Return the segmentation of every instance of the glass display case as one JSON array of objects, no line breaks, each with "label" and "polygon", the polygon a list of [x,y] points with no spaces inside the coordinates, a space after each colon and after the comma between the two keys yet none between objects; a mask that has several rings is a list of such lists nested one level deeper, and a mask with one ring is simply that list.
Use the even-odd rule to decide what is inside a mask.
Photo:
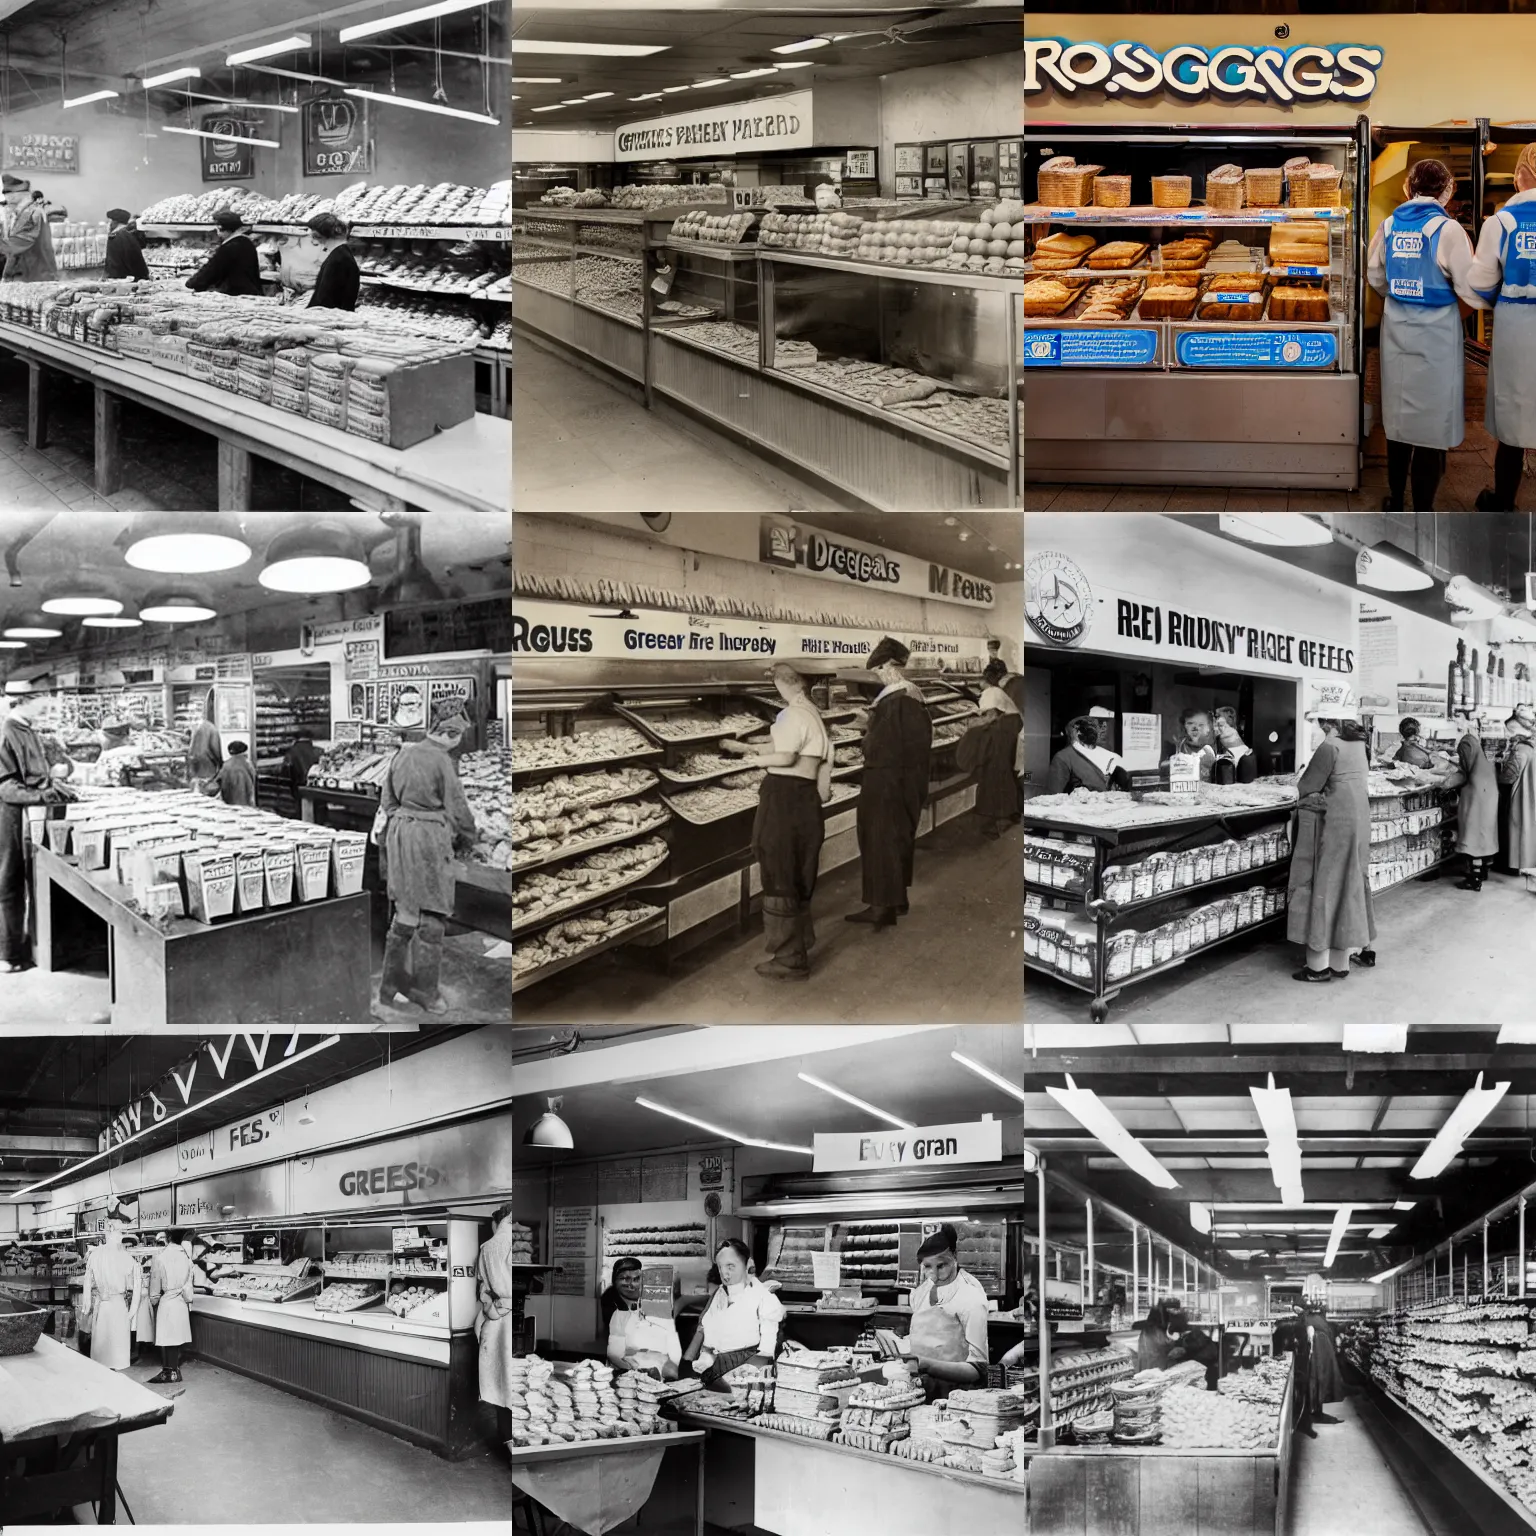
[{"label": "glass display case", "polygon": [[1031,129],[1025,134],[1028,243],[1023,358],[1031,382],[1027,453],[1031,474],[1039,480],[1356,488],[1361,448],[1365,237],[1363,212],[1369,201],[1369,141],[1364,117],[1336,128],[1093,124]]}]

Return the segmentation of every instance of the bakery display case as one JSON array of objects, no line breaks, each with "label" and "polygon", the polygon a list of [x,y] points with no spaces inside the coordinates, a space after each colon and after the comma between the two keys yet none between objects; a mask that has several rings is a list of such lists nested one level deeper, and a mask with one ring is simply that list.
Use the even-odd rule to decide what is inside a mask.
[{"label": "bakery display case", "polygon": [[1041,480],[1355,488],[1361,445],[1365,234],[1370,162],[1366,119],[1336,128],[1093,124],[1031,128],[1026,134],[1027,251],[1022,352],[1030,403],[1025,451],[1031,472]]}]

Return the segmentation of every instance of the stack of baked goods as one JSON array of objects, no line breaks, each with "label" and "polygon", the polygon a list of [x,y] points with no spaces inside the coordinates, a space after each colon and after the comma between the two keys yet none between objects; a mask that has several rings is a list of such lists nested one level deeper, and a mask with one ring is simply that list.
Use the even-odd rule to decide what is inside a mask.
[{"label": "stack of baked goods", "polygon": [[1230,238],[1220,242],[1212,251],[1205,267],[1207,272],[1243,272],[1252,271],[1263,264],[1260,251],[1235,238]]},{"label": "stack of baked goods", "polygon": [[1083,280],[1070,280],[1053,277],[1037,277],[1025,282],[1023,290],[1025,316],[1050,317],[1058,315],[1072,303],[1085,284]]},{"label": "stack of baked goods", "polygon": [[1245,172],[1245,197],[1248,205],[1254,207],[1277,207],[1282,205],[1284,172],[1284,167],[1252,168]]},{"label": "stack of baked goods", "polygon": [[1159,319],[1188,320],[1193,312],[1199,295],[1200,275],[1195,272],[1174,272],[1152,275],[1140,302],[1139,317],[1145,320]]},{"label": "stack of baked goods", "polygon": [[1199,301],[1197,318],[1203,321],[1258,321],[1263,315],[1265,276],[1259,273],[1231,273],[1207,277]]},{"label": "stack of baked goods", "polygon": [[1282,268],[1297,266],[1327,268],[1330,263],[1330,226],[1322,220],[1303,219],[1274,224],[1269,235],[1269,259],[1271,267]]},{"label": "stack of baked goods", "polygon": [[1032,259],[1033,269],[1036,273],[1065,271],[1083,267],[1086,259],[1098,244],[1092,235],[1061,231],[1056,231],[1037,242]]},{"label": "stack of baked goods", "polygon": [[1203,268],[1209,259],[1214,243],[1213,237],[1203,233],[1162,243],[1158,252],[1158,264],[1164,272],[1185,271],[1197,271]]},{"label": "stack of baked goods", "polygon": [[1090,269],[1103,270],[1128,269],[1137,266],[1146,256],[1150,249],[1149,243],[1126,240],[1109,241],[1094,249],[1087,258],[1086,264]]},{"label": "stack of baked goods", "polygon": [[1102,280],[1091,284],[1080,310],[1074,318],[1089,321],[1121,321],[1128,318],[1143,288],[1143,280],[1136,278]]},{"label": "stack of baked goods", "polygon": [[1242,168],[1234,164],[1225,164],[1215,168],[1207,174],[1205,199],[1208,206],[1218,211],[1238,211],[1243,207],[1245,190],[1244,174]]},{"label": "stack of baked goods", "polygon": [[1270,295],[1269,316],[1270,320],[1290,323],[1303,322],[1327,322],[1330,317],[1329,299],[1325,286],[1298,282],[1290,282],[1276,285]]}]

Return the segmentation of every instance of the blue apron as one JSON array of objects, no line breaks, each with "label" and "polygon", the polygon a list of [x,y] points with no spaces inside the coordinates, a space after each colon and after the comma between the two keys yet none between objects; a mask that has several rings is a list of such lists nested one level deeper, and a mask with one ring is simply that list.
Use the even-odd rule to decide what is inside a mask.
[{"label": "blue apron", "polygon": [[1384,251],[1388,288],[1381,331],[1382,413],[1384,433],[1389,440],[1435,449],[1458,447],[1464,436],[1464,381],[1463,334],[1454,290],[1435,258],[1435,247],[1446,217],[1437,203],[1411,200],[1398,208],[1384,223]]},{"label": "blue apron", "polygon": [[1509,214],[1516,222],[1514,231],[1505,230],[1500,253],[1503,276],[1496,303],[1485,416],[1486,429],[1502,443],[1524,447],[1536,447],[1536,200],[1513,200],[1500,212]]}]

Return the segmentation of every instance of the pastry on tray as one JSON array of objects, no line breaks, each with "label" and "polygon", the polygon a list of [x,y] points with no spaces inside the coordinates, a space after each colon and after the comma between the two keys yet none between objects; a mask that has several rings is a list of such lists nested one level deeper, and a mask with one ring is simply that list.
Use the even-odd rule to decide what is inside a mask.
[{"label": "pastry on tray", "polygon": [[1073,286],[1051,277],[1037,277],[1025,283],[1023,291],[1025,316],[1056,316],[1073,301],[1078,290]]},{"label": "pastry on tray", "polygon": [[1190,237],[1164,243],[1160,248],[1160,264],[1164,270],[1197,270],[1205,265],[1210,256],[1213,244],[1208,238]]},{"label": "pastry on tray", "polygon": [[1329,298],[1325,289],[1299,284],[1280,284],[1273,289],[1270,296],[1269,317],[1272,321],[1297,322],[1327,322],[1330,318]]},{"label": "pastry on tray", "polygon": [[1122,269],[1137,265],[1149,252],[1151,244],[1126,240],[1110,241],[1094,250],[1087,259],[1087,266],[1094,269]]},{"label": "pastry on tray", "polygon": [[1186,320],[1191,317],[1198,297],[1198,287],[1193,284],[1167,280],[1159,277],[1153,277],[1142,297],[1139,310],[1140,319],[1157,319]]},{"label": "pastry on tray", "polygon": [[1231,273],[1214,276],[1207,279],[1199,300],[1197,315],[1200,320],[1221,321],[1257,321],[1262,317],[1264,305],[1264,278],[1262,274]]},{"label": "pastry on tray", "polygon": [[1330,261],[1330,229],[1328,223],[1306,219],[1276,224],[1270,230],[1268,252],[1272,265],[1291,265],[1328,266]]},{"label": "pastry on tray", "polygon": [[1055,262],[1069,258],[1078,265],[1097,245],[1097,239],[1090,235],[1057,230],[1043,238],[1036,244],[1033,257],[1037,266],[1044,262]]}]

